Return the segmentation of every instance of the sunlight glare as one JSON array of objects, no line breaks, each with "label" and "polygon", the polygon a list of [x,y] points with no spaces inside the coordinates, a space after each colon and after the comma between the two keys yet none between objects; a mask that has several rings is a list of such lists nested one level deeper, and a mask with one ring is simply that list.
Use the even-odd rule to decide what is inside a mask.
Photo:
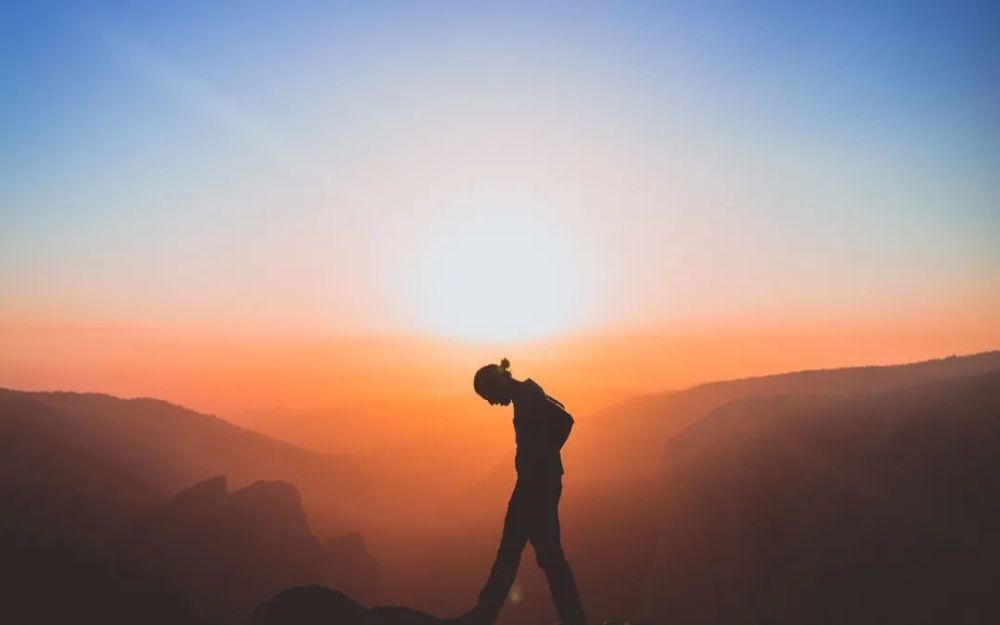
[{"label": "sunlight glare", "polygon": [[538,214],[505,210],[481,211],[443,225],[431,237],[419,263],[415,283],[423,327],[441,335],[468,340],[531,340],[570,330],[581,318],[580,267],[567,236],[557,224]]}]

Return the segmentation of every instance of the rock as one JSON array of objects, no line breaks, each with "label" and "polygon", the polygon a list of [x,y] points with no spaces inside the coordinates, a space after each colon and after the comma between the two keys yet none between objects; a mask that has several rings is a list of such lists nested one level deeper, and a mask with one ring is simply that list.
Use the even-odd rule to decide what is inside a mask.
[{"label": "rock", "polygon": [[369,610],[340,592],[320,586],[311,585],[292,588],[283,591],[258,606],[251,616],[250,625],[452,625],[454,620],[440,618],[404,607],[380,606]]},{"label": "rock", "polygon": [[453,621],[436,617],[431,615],[404,607],[386,606],[375,607],[372,611],[374,625],[445,625]]},{"label": "rock", "polygon": [[258,606],[253,612],[250,619],[250,625],[374,625],[370,612],[342,593],[321,586],[312,585],[291,588],[283,591]]}]

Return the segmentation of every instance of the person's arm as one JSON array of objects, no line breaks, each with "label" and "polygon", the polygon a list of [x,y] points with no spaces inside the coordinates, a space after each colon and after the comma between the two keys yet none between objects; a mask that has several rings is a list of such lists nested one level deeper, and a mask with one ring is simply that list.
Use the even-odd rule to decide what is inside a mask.
[{"label": "person's arm", "polygon": [[574,423],[572,416],[567,412],[562,404],[553,398],[547,396],[546,399],[550,404],[548,407],[549,419],[549,429],[552,442],[560,450],[568,438]]}]

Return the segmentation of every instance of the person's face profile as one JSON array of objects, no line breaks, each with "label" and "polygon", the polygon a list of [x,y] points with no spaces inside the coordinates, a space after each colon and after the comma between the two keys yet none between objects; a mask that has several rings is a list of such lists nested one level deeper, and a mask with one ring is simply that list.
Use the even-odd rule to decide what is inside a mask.
[{"label": "person's face profile", "polygon": [[485,389],[481,396],[491,405],[497,405],[506,406],[511,403],[511,395],[507,384],[502,380],[496,380],[489,388]]}]

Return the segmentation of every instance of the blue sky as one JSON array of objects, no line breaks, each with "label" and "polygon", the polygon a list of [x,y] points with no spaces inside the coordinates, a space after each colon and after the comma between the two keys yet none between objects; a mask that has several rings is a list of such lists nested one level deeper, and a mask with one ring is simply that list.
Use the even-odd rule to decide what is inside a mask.
[{"label": "blue sky", "polygon": [[739,317],[768,319],[786,313],[852,318],[951,301],[970,307],[996,306],[1000,291],[1000,9],[988,2],[728,3],[355,3],[57,3],[6,3],[0,25],[0,281],[0,322],[211,326],[248,307],[248,327],[286,323],[319,331],[408,329],[410,271],[450,215],[510,205],[562,224],[568,247],[576,247],[592,306],[579,324],[590,326]]}]

